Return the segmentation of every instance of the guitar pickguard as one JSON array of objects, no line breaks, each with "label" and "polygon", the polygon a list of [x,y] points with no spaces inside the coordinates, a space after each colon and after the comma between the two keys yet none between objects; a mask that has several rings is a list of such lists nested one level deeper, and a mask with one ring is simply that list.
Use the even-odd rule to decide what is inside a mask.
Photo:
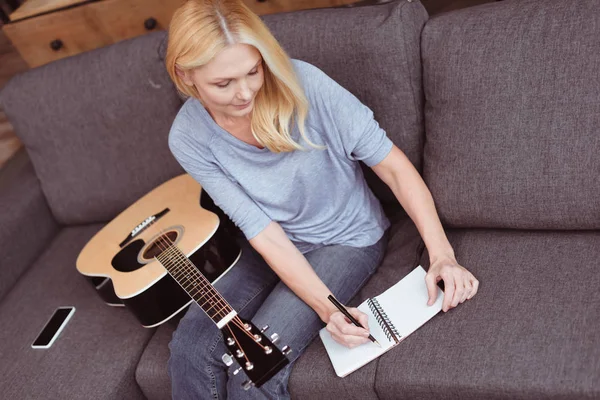
[{"label": "guitar pickguard", "polygon": [[138,259],[138,255],[141,250],[145,245],[145,241],[141,239],[137,239],[130,243],[116,254],[111,261],[111,263],[114,269],[121,272],[131,272],[143,267],[145,264],[139,263]]}]

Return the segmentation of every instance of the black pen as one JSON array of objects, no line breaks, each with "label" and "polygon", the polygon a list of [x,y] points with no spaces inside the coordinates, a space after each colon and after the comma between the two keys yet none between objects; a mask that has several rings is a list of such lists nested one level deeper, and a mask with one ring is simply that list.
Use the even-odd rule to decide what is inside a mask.
[{"label": "black pen", "polygon": [[[328,298],[336,307],[337,308],[355,325],[359,327],[364,329],[364,326],[361,325],[360,322],[353,317],[342,304],[337,301],[334,296],[330,295],[329,294]],[[368,338],[374,343],[378,345],[380,347],[382,347],[378,341],[370,334],[369,334]]]}]

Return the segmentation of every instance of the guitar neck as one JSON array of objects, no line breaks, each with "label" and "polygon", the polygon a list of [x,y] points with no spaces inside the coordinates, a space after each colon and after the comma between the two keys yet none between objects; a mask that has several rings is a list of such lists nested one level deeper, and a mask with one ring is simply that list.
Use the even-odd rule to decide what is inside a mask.
[{"label": "guitar neck", "polygon": [[204,311],[214,322],[220,329],[237,314],[222,296],[181,250],[175,245],[171,243],[165,243],[163,251],[155,257],[165,268],[168,272],[188,294]]}]

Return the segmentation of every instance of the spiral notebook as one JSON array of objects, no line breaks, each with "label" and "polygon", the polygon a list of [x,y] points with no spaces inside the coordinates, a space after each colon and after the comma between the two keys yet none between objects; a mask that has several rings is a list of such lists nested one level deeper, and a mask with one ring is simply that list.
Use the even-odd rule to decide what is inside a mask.
[{"label": "spiral notebook", "polygon": [[324,327],[319,333],[337,375],[344,377],[388,351],[394,347],[438,313],[442,309],[443,291],[437,287],[438,295],[434,305],[427,306],[428,293],[425,281],[425,270],[419,266],[404,278],[381,294],[375,297],[368,299],[356,308],[368,315],[370,333],[375,337],[382,347],[370,342],[354,348],[348,348],[334,341],[329,332]]}]

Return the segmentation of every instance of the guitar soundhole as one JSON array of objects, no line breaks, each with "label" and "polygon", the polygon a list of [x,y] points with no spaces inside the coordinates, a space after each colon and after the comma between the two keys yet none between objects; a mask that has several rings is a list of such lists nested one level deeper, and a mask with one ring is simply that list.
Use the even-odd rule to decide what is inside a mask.
[{"label": "guitar soundhole", "polygon": [[146,249],[141,256],[145,259],[150,260],[162,253],[166,248],[176,242],[178,235],[178,231],[170,231],[161,235],[154,240]]}]

